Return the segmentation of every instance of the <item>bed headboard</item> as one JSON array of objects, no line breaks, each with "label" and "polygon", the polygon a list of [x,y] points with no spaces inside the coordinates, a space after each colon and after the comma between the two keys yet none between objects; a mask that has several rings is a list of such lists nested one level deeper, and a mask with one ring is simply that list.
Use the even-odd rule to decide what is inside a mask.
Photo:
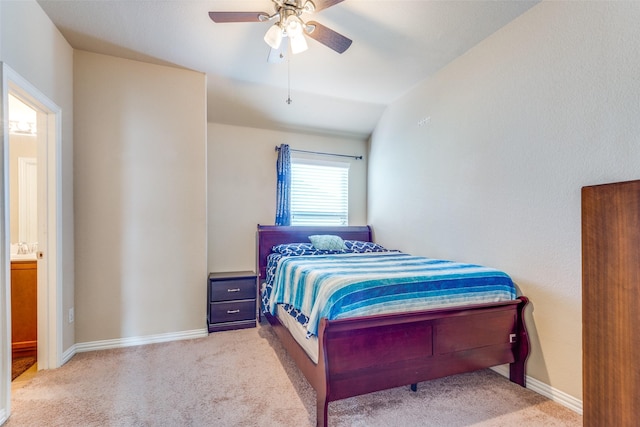
[{"label": "bed headboard", "polygon": [[308,236],[318,234],[328,234],[337,235],[346,240],[372,241],[372,235],[370,226],[281,226],[263,225],[257,224],[257,265],[259,277],[259,284],[266,276],[267,257],[271,252],[271,248],[275,245],[283,243],[288,243],[309,242]]}]

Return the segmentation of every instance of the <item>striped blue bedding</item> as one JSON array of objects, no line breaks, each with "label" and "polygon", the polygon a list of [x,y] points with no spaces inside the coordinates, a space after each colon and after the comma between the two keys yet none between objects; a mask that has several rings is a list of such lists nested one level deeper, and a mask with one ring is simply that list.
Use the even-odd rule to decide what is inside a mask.
[{"label": "striped blue bedding", "polygon": [[330,320],[358,316],[415,311],[419,310],[511,300],[516,298],[515,286],[508,274],[492,268],[476,265],[414,256],[398,252],[281,257],[277,265],[268,302],[268,312],[275,314],[277,304],[285,304],[295,308],[307,317],[306,327],[309,336],[317,334],[320,319],[325,317]]}]

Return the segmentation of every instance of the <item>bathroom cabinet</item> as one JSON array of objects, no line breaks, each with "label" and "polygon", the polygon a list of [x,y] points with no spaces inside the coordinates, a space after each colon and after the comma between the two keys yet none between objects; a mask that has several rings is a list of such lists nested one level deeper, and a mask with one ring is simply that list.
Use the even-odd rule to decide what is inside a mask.
[{"label": "bathroom cabinet", "polygon": [[11,301],[12,335],[12,358],[23,357],[36,356],[37,352],[37,260],[30,261],[11,261]]}]

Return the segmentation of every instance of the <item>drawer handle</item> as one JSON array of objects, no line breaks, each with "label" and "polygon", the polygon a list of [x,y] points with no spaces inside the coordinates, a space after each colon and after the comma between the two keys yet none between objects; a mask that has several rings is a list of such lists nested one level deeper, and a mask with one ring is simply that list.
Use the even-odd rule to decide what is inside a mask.
[{"label": "drawer handle", "polygon": [[230,288],[232,289],[227,289],[227,292],[231,293],[232,292],[239,292],[240,290],[240,288]]},{"label": "drawer handle", "polygon": [[227,310],[227,314],[236,314],[240,312],[240,310],[238,309],[234,310]]}]

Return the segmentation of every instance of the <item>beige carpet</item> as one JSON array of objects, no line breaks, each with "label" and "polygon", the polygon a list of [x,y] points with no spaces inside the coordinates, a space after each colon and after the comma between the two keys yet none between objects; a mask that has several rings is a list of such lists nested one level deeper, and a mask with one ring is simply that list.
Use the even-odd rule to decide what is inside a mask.
[{"label": "beige carpet", "polygon": [[[28,384],[14,392],[12,398],[12,413],[7,426],[201,426],[315,426],[315,393],[285,353],[268,325],[259,328],[215,333],[206,338],[78,354],[60,369],[39,372]],[[581,416],[535,393],[517,386],[489,369],[418,384],[417,393],[411,392],[408,386],[329,403],[329,426],[582,426]]]}]

